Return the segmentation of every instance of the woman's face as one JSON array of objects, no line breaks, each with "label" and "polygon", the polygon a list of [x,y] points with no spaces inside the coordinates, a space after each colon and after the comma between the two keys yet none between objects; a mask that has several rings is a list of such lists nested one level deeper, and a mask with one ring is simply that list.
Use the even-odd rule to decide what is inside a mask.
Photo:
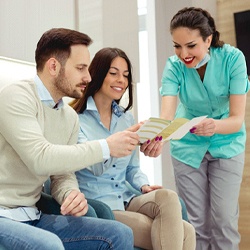
[{"label": "woman's face", "polygon": [[204,42],[203,40],[198,29],[194,30],[189,29],[185,27],[180,27],[174,30],[173,29],[172,35],[175,51],[176,54],[179,58],[188,68],[192,68],[196,66],[204,57],[208,51],[209,48],[212,40],[212,35],[210,35]]},{"label": "woman's face", "polygon": [[112,100],[119,100],[122,96],[126,90],[128,86],[128,77],[129,73],[128,66],[126,60],[120,57],[116,57],[112,62],[110,66],[110,68],[105,78],[99,93],[108,98]]}]

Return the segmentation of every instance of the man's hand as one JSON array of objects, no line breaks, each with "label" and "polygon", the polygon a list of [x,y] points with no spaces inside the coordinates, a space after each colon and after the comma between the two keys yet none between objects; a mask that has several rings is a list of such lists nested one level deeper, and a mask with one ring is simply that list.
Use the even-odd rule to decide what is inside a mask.
[{"label": "man's hand", "polygon": [[126,156],[131,154],[134,149],[135,149],[139,142],[139,136],[135,133],[139,128],[142,124],[137,124],[132,126],[126,130],[121,132],[118,132],[108,137],[106,140],[108,144],[110,151],[110,155],[113,157],[117,157],[117,158]]},{"label": "man's hand", "polygon": [[61,206],[61,214],[64,215],[82,216],[86,214],[88,210],[88,206],[87,201],[84,195],[84,194],[77,190],[73,190],[64,201]]},{"label": "man's hand", "polygon": [[156,158],[157,157],[161,154],[163,147],[164,144],[163,143],[161,140],[152,140],[151,142],[149,141],[145,142],[140,146],[140,150],[145,156],[154,157]]},{"label": "man's hand", "polygon": [[141,190],[143,194],[146,193],[153,191],[157,189],[161,189],[164,187],[157,185],[153,185],[151,186],[145,185],[141,187]]}]

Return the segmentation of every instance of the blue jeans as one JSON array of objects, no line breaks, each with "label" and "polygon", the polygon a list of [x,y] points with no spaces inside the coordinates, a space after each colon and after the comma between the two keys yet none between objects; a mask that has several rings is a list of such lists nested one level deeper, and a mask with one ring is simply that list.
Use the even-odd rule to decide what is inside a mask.
[{"label": "blue jeans", "polygon": [[32,249],[41,250],[64,250],[62,249],[73,250],[79,249],[89,250],[98,249],[103,250],[111,249],[109,250],[133,249],[133,234],[131,229],[125,225],[116,221],[89,217],[78,217],[58,215],[52,215],[42,214],[39,220],[24,222],[24,223],[1,217],[0,220],[0,242],[6,249],[17,250],[34,250]]}]

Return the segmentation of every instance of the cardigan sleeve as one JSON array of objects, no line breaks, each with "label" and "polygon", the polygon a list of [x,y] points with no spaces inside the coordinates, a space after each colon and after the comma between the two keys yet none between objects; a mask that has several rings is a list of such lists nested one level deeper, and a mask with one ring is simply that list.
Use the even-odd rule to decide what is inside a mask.
[{"label": "cardigan sleeve", "polygon": [[101,161],[103,160],[103,154],[99,141],[91,141],[83,144],[63,145],[54,144],[48,141],[45,137],[42,129],[38,121],[39,109],[39,102],[33,90],[25,85],[19,84],[11,84],[0,91],[0,133],[11,146],[30,171],[37,175],[48,175],[70,173]]}]

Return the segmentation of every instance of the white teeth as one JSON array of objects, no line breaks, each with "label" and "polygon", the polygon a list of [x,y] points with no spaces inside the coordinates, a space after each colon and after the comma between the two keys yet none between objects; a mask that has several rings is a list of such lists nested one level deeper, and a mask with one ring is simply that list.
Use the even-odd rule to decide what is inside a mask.
[{"label": "white teeth", "polygon": [[192,58],[185,58],[184,60],[188,62],[194,59]]},{"label": "white teeth", "polygon": [[115,89],[119,91],[122,91],[122,88],[118,87],[112,87]]}]

